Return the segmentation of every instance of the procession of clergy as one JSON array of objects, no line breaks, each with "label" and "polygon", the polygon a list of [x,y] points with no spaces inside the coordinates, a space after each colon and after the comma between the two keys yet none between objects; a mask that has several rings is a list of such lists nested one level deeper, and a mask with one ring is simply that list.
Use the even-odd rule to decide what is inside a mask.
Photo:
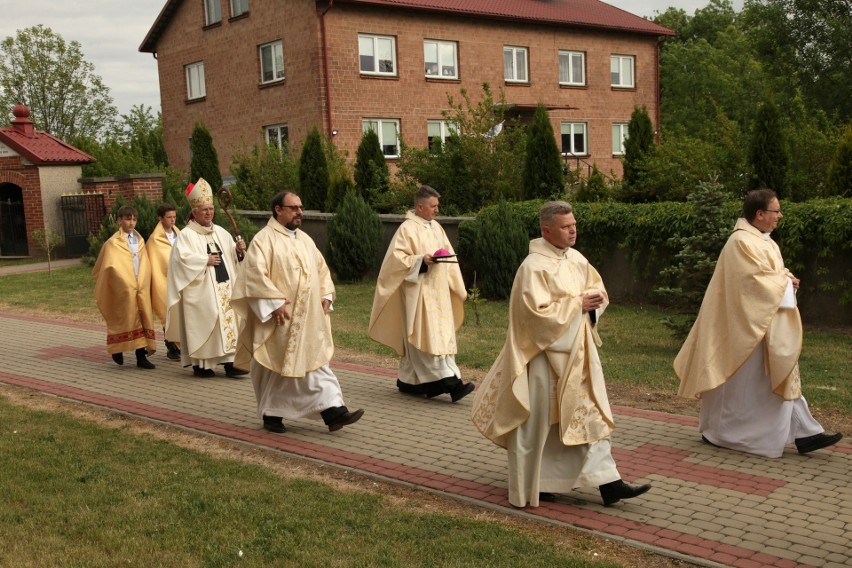
[{"label": "procession of clergy", "polygon": [[[393,237],[380,268],[368,332],[371,338],[394,349],[400,358],[396,387],[403,395],[433,398],[447,393],[454,404],[475,390],[471,420],[485,437],[507,450],[509,502],[516,507],[537,506],[579,488],[598,488],[605,506],[646,493],[651,485],[632,486],[622,480],[611,454],[611,434],[615,426],[597,348],[602,344],[596,329],[609,300],[599,273],[575,247],[578,225],[569,202],[547,202],[540,210],[541,238],[533,239],[512,285],[505,345],[479,388],[463,381],[456,361],[456,332],[462,323],[466,290],[452,245],[437,220],[440,194],[425,184],[416,193],[414,206]],[[133,351],[139,368],[154,369],[147,356],[156,351],[153,313],[163,325],[168,358],[179,361],[197,377],[215,377],[218,371],[235,380],[250,374],[256,396],[258,417],[269,432],[286,433],[285,420],[321,419],[332,432],[359,421],[365,411],[346,408],[339,381],[329,366],[334,350],[329,319],[336,293],[327,264],[311,238],[301,230],[303,207],[299,195],[285,191],[272,198],[270,219],[248,246],[214,223],[214,193],[206,180],[200,179],[185,192],[193,213],[183,230],[177,230],[175,206],[164,204],[157,211],[160,222],[146,243],[135,229],[137,214],[131,206],[118,210],[119,229],[103,246],[94,269],[96,302],[107,324],[107,350],[117,364],[124,365],[124,352]],[[705,443],[769,457],[781,457],[785,445],[794,444],[802,455],[839,442],[842,434],[827,435],[810,413],[801,392],[798,365],[803,333],[795,297],[799,282],[784,266],[779,248],[769,236],[782,216],[777,196],[770,190],[757,190],[745,196],[743,214],[721,254],[694,327],[675,361],[681,396],[703,398],[699,430]]]}]

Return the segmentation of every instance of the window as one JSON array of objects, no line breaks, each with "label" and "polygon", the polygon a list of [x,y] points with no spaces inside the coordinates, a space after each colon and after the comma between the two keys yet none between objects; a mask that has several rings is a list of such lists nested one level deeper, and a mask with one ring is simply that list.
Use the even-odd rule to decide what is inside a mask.
[{"label": "window", "polygon": [[561,131],[562,153],[568,155],[588,155],[587,140],[587,125],[584,123],[563,123],[561,125]]},{"label": "window", "polygon": [[528,82],[527,63],[527,48],[522,47],[504,46],[504,77],[507,82]]},{"label": "window", "polygon": [[365,74],[386,75],[396,75],[395,49],[395,38],[383,36],[363,35],[359,35],[359,51],[360,71]]},{"label": "window", "polygon": [[364,119],[362,125],[365,133],[371,130],[375,131],[378,135],[381,148],[385,157],[399,157],[399,120],[393,119]]},{"label": "window", "polygon": [[205,20],[205,25],[207,26],[221,22],[221,0],[204,0]]},{"label": "window", "polygon": [[614,87],[634,87],[634,56],[629,56],[613,55],[611,58],[611,85]]},{"label": "window", "polygon": [[186,66],[187,98],[190,100],[202,98],[206,96],[204,62],[198,62]]},{"label": "window", "polygon": [[628,123],[614,123],[612,126],[612,154],[617,155],[622,155],[625,153],[624,146],[624,142],[628,136]]},{"label": "window", "polygon": [[289,135],[288,126],[285,124],[281,124],[277,125],[273,125],[265,127],[265,137],[267,145],[273,145],[281,148],[284,144],[288,143]]},{"label": "window", "polygon": [[259,51],[260,55],[261,77],[261,83],[268,83],[280,80],[284,78],[284,67],[283,44],[281,41],[278,41],[260,46]]},{"label": "window", "polygon": [[452,121],[440,120],[429,120],[427,123],[427,129],[428,145],[429,149],[435,151],[439,142],[443,145],[451,134],[458,134],[459,130],[457,123]]},{"label": "window", "polygon": [[249,0],[231,0],[231,17],[237,17],[248,13],[249,9]]},{"label": "window", "polygon": [[582,52],[559,51],[559,83],[562,85],[585,85],[585,54]]},{"label": "window", "polygon": [[439,77],[449,79],[458,79],[457,64],[457,43],[449,41],[424,40],[424,52],[425,74],[428,77]]}]

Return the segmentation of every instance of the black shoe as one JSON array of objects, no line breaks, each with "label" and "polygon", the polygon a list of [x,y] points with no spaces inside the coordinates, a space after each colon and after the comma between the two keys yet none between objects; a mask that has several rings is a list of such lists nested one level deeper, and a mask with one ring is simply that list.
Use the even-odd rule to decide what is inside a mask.
[{"label": "black shoe", "polygon": [[722,447],[715,444],[710,441],[703,435],[701,436],[702,442],[715,447]]},{"label": "black shoe", "polygon": [[241,369],[235,367],[233,363],[225,363],[224,366],[226,376],[230,378],[238,378],[248,374],[248,371]]},{"label": "black shoe", "polygon": [[139,348],[135,350],[136,359],[137,363],[137,367],[147,369],[153,369],[157,367],[147,359],[147,349],[143,348]]},{"label": "black shoe", "polygon": [[353,412],[347,411],[330,423],[328,425],[329,431],[332,432],[337,431],[344,427],[344,426],[352,424],[356,422],[364,415],[364,409],[359,409]]},{"label": "black shoe", "polygon": [[619,480],[599,486],[599,490],[605,506],[609,506],[621,500],[636,497],[645,493],[651,489],[651,484],[646,484],[638,487],[632,486],[619,479]]},{"label": "black shoe", "polygon": [[832,435],[828,435],[823,432],[817,435],[796,439],[795,444],[799,453],[804,454],[833,445],[840,441],[843,437],[842,433],[836,433]]},{"label": "black shoe", "polygon": [[450,392],[451,398],[454,403],[468,395],[474,391],[475,387],[473,383],[468,382],[468,383],[459,385],[457,388]]},{"label": "black shoe", "polygon": [[265,416],[264,414],[263,419],[263,428],[267,431],[275,433],[285,433],[286,429],[283,423],[283,417]]},{"label": "black shoe", "polygon": [[204,369],[197,365],[193,365],[193,372],[194,376],[198,377],[207,378],[215,376],[215,372],[211,369]]},{"label": "black shoe", "polygon": [[112,358],[115,363],[119,365],[123,365],[124,364],[124,360],[123,353],[114,353],[116,354],[112,354]]},{"label": "black shoe", "polygon": [[166,355],[168,359],[173,360],[180,360],[181,356],[181,351],[174,342],[168,341],[164,341],[167,349],[167,353]]},{"label": "black shoe", "polygon": [[397,387],[400,393],[415,396],[422,396],[426,393],[422,391],[422,385],[413,385],[403,382],[399,379],[397,379]]},{"label": "black shoe", "polygon": [[555,494],[548,492],[540,492],[539,495],[539,501],[542,502],[555,502],[557,501],[557,497]]}]

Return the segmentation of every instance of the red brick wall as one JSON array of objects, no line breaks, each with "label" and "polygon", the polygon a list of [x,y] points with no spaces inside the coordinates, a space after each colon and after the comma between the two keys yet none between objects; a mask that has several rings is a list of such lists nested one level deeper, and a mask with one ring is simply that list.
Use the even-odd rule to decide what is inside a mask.
[{"label": "red brick wall", "polygon": [[[203,29],[204,16],[202,2],[182,2],[158,44],[158,65],[166,150],[172,166],[189,171],[189,139],[196,122],[201,121],[211,133],[217,152],[222,173],[229,176],[233,153],[262,141],[262,127],[277,124],[288,123],[291,139],[302,141],[312,126],[322,127],[319,22],[313,0],[291,0],[287,2],[251,1],[249,16],[229,21],[229,1],[222,0],[223,21],[220,25]],[[283,40],[285,75],[284,82],[260,87],[259,45],[278,40]],[[207,98],[199,102],[188,102],[184,65],[204,60]]]},{"label": "red brick wall", "polygon": [[163,191],[162,184],[163,174],[152,174],[148,176],[142,175],[136,175],[116,177],[90,178],[81,179],[82,193],[104,193],[104,205],[108,212],[120,195],[125,202],[130,202],[137,196],[145,196],[151,203],[158,204],[162,202]]},{"label": "red brick wall", "polygon": [[27,242],[30,255],[38,255],[43,251],[32,238],[32,231],[44,228],[44,217],[38,168],[33,165],[23,165],[19,156],[0,158],[0,184],[9,183],[21,187],[26,227]]},{"label": "red brick wall", "polygon": [[[611,123],[628,121],[634,105],[647,106],[650,116],[656,118],[656,40],[653,36],[481,20],[396,9],[355,7],[347,4],[335,4],[326,16],[332,125],[326,124],[320,21],[314,0],[293,0],[283,3],[253,0],[249,16],[228,21],[228,0],[222,0],[223,22],[204,30],[202,2],[182,2],[157,46],[166,150],[173,166],[189,170],[189,138],[196,121],[202,121],[210,131],[219,154],[222,173],[229,176],[233,152],[262,140],[262,126],[280,123],[289,124],[291,144],[299,145],[312,125],[324,130],[337,129],[335,144],[353,160],[361,135],[362,118],[400,118],[402,135],[408,144],[426,146],[426,120],[441,118],[440,111],[447,108],[447,94],[458,96],[462,86],[478,101],[482,82],[488,82],[496,93],[502,87],[509,102],[525,104],[569,105],[577,110],[553,110],[550,115],[556,133],[562,120],[587,122],[590,158],[604,172],[622,173],[619,160],[611,154]],[[361,32],[396,36],[399,78],[364,78],[359,74],[357,33]],[[460,81],[425,80],[423,68],[423,39],[458,40]],[[284,42],[285,80],[282,84],[260,88],[258,45],[280,39]],[[587,87],[561,89],[558,83],[558,49],[585,51]],[[529,47],[530,84],[519,86],[504,83],[502,47],[507,44]],[[610,54],[635,55],[636,89],[615,90],[610,87]],[[184,65],[202,60],[205,64],[207,98],[199,102],[187,102]]]}]

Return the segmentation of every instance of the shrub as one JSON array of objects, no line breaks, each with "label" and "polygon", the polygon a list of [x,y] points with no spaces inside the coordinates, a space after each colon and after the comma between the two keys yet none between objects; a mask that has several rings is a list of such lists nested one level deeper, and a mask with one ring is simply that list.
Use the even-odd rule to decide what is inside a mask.
[{"label": "shrub", "polygon": [[344,197],[334,216],[328,223],[328,242],[326,254],[329,265],[340,281],[358,281],[374,267],[377,254],[382,241],[383,231],[382,224],[378,216],[363,199],[355,191],[348,191]]},{"label": "shrub", "polygon": [[506,202],[501,200],[497,206],[482,212],[478,218],[478,226],[476,230],[474,264],[480,288],[483,296],[492,299],[504,299],[509,297],[517,268],[528,254],[530,240],[523,223]]},{"label": "shrub", "polygon": [[223,183],[219,165],[217,152],[213,143],[212,137],[206,127],[199,122],[195,126],[190,139],[191,160],[190,165],[190,178],[193,183],[202,177],[208,182],[214,193],[219,191]]},{"label": "shrub", "polygon": [[827,191],[828,195],[833,196],[852,197],[852,123],[845,130],[844,134],[837,146],[831,163],[828,168]]},{"label": "shrub", "polygon": [[782,129],[780,112],[775,104],[771,101],[765,101],[759,109],[755,123],[749,152],[749,156],[753,172],[749,182],[749,189],[766,187],[772,189],[778,194],[779,198],[788,196],[786,179],[789,160],[786,151],[786,146]]},{"label": "shrub", "polygon": [[536,109],[531,126],[527,130],[526,157],[523,170],[523,181],[524,195],[526,199],[541,198],[549,198],[563,194],[565,181],[562,171],[562,164],[561,155],[556,144],[554,133],[547,111],[543,105],[539,104]]},{"label": "shrub", "polygon": [[356,152],[356,160],[354,168],[354,176],[355,186],[361,197],[371,205],[375,204],[383,193],[388,193],[390,182],[390,176],[388,167],[380,145],[378,134],[371,129],[363,133],[362,139]]},{"label": "shrub", "polygon": [[284,190],[294,191],[299,182],[298,165],[290,156],[289,147],[286,143],[280,148],[274,145],[254,145],[250,151],[242,151],[234,154],[232,167],[236,180],[231,189],[233,193],[235,208],[266,211],[273,196]]},{"label": "shrub", "polygon": [[313,127],[305,140],[299,160],[299,178],[300,194],[306,209],[320,210],[324,208],[328,192],[329,182],[329,175],[328,166],[320,135],[316,127]]}]

